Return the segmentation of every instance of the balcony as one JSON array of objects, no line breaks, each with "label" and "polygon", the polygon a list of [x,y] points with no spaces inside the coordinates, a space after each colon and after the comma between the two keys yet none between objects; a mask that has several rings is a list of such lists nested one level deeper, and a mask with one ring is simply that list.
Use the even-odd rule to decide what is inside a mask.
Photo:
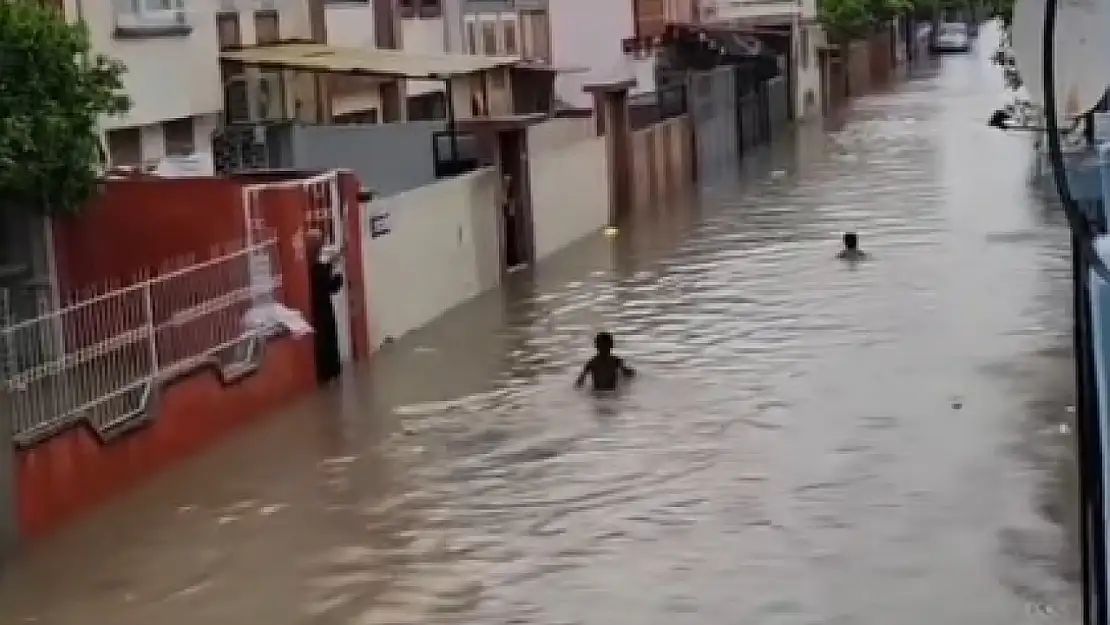
[{"label": "balcony", "polygon": [[186,0],[115,0],[115,25],[113,36],[117,39],[140,39],[160,37],[179,37],[188,36],[193,29],[189,21],[186,6]]}]

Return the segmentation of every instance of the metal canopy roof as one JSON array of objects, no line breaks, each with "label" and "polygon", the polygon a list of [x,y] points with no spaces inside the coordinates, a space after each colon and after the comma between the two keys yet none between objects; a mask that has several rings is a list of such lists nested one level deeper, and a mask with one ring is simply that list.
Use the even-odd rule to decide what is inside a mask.
[{"label": "metal canopy roof", "polygon": [[272,66],[295,70],[419,79],[442,79],[471,74],[495,68],[511,66],[520,62],[517,58],[450,54],[438,55],[422,54],[393,50],[333,46],[311,43],[280,43],[241,48],[221,52],[221,59],[253,66]]}]

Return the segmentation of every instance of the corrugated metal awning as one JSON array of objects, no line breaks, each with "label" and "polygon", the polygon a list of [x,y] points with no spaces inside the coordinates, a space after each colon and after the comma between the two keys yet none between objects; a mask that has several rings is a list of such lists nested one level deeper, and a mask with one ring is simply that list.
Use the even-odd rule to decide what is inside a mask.
[{"label": "corrugated metal awning", "polygon": [[443,79],[471,74],[500,67],[507,67],[519,63],[519,59],[506,57],[492,57],[472,55],[431,55],[392,50],[332,46],[298,42],[247,47],[221,52],[221,59],[253,66],[265,66],[307,71],[419,79]]}]

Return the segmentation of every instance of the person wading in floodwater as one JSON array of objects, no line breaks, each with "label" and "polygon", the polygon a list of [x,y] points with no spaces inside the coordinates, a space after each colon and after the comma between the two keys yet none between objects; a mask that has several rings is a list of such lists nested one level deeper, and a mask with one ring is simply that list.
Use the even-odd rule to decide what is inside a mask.
[{"label": "person wading in floodwater", "polygon": [[843,249],[837,255],[837,259],[848,260],[862,260],[869,256],[859,248],[858,239],[858,235],[853,232],[848,232],[843,235]]},{"label": "person wading in floodwater", "polygon": [[318,384],[325,385],[337,378],[341,371],[341,363],[335,314],[331,297],[342,288],[344,280],[343,275],[335,271],[332,262],[338,254],[325,256],[322,233],[313,229],[306,236],[306,248],[310,264],[311,310],[314,333],[316,368]]},{"label": "person wading in floodwater", "polygon": [[612,354],[614,347],[614,336],[608,332],[599,332],[596,336],[594,341],[597,352],[585,365],[575,383],[575,388],[582,387],[587,377],[592,378],[593,391],[615,391],[621,378],[631,378],[635,376],[635,370],[626,364],[624,360]]}]

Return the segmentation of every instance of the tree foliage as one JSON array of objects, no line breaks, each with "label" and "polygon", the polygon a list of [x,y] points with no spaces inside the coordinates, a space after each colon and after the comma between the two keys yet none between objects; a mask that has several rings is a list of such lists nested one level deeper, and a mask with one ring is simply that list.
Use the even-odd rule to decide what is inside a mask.
[{"label": "tree foliage", "polygon": [[818,19],[825,31],[830,41],[845,42],[867,35],[871,30],[873,23],[872,4],[871,0],[825,0],[821,3],[818,15]]},{"label": "tree foliage", "polygon": [[122,65],[90,51],[88,34],[83,25],[66,23],[56,11],[34,2],[0,0],[0,207],[29,209],[41,213],[71,213],[79,210],[95,192],[99,166],[103,160],[99,140],[98,125],[102,115],[123,113],[129,108],[129,101],[122,92]]},{"label": "tree foliage", "polygon": [[824,0],[819,11],[818,18],[831,40],[842,42],[865,36],[876,26],[885,24],[896,17],[904,15],[920,20],[938,19],[945,14],[956,13],[970,17],[976,15],[989,19],[999,18],[1007,28],[1011,22],[1014,0]]}]

